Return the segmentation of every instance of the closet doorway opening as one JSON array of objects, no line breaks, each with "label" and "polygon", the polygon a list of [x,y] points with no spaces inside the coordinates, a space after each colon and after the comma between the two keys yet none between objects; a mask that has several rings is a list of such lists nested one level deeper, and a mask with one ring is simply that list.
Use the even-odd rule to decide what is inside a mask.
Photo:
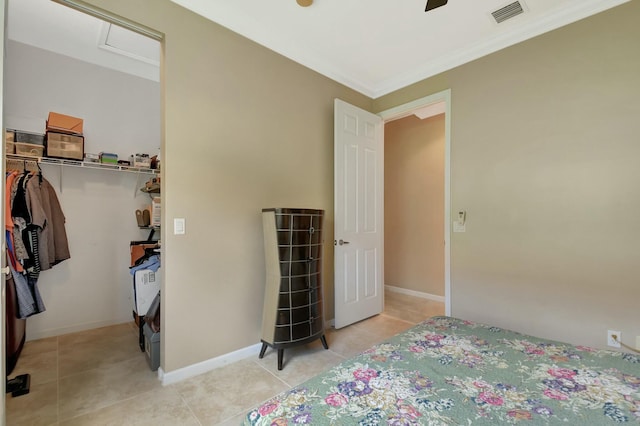
[{"label": "closet doorway opening", "polygon": [[[107,370],[115,363],[130,363],[143,373],[156,376],[150,369],[140,348],[133,310],[130,242],[159,238],[161,231],[138,227],[136,212],[152,205],[152,196],[140,190],[148,180],[160,177],[160,171],[132,172],[123,165],[89,167],[78,163],[100,153],[116,154],[119,161],[130,161],[134,154],[159,155],[162,149],[161,66],[162,34],[72,0],[7,0],[4,65],[3,116],[4,128],[44,135],[49,112],[55,112],[83,119],[84,157],[70,165],[41,161],[42,174],[55,189],[63,211],[71,258],[40,274],[38,285],[46,310],[26,319],[26,347],[33,341],[35,345],[20,357],[10,377],[24,372],[31,374],[31,389],[63,389],[57,383],[72,374],[84,374],[91,370]],[[82,396],[57,394],[53,412],[66,405],[64,399]],[[5,415],[10,419],[16,406],[8,396]],[[29,363],[34,357],[44,361],[39,365]],[[3,151],[4,161],[12,154]]]}]

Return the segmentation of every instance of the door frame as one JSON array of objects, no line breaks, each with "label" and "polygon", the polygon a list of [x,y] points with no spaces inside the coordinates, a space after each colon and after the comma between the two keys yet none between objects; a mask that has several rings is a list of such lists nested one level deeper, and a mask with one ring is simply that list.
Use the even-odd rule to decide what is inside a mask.
[{"label": "door frame", "polygon": [[[155,30],[96,7],[81,0],[51,0],[64,6],[69,7],[107,22],[115,24],[156,40],[160,43],[160,49],[164,50],[164,34]],[[0,0],[0,34],[2,38],[0,48],[0,120],[3,141],[0,145],[2,149],[2,164],[1,169],[4,174],[6,155],[4,137],[5,122],[3,105],[4,93],[4,75],[5,49],[8,38],[7,30],[8,12],[8,0]],[[0,296],[0,342],[5,340],[5,312],[6,308],[5,291],[5,278],[3,273],[0,281],[1,287]],[[6,355],[3,343],[0,349],[0,372],[2,377],[6,377]],[[164,106],[161,105],[161,156],[164,157]],[[164,89],[163,85],[164,77],[164,63],[161,57],[160,70],[160,80],[161,102],[164,103]],[[6,422],[6,407],[5,400],[3,397],[0,406],[0,426],[4,426]],[[5,249],[6,245],[4,231],[0,237],[2,253],[0,255],[3,261],[1,266],[4,266]],[[4,221],[4,213],[5,187],[0,192],[2,194],[0,218]],[[164,345],[165,340],[163,336],[161,340]],[[163,278],[163,287],[165,281]]]},{"label": "door frame", "polygon": [[[2,37],[0,48],[0,121],[2,136],[2,141],[0,145],[2,152],[2,163],[0,169],[3,176],[5,172],[5,138],[4,134],[5,130],[4,111],[3,107],[4,103],[4,68],[5,48],[7,37],[6,30],[7,9],[8,5],[6,0],[0,0],[0,33]],[[6,304],[6,284],[4,271],[2,270],[0,280],[0,365],[0,377],[6,377],[6,355],[5,351],[6,327],[5,320]],[[3,231],[0,237],[0,257],[1,267],[5,266],[5,232]],[[5,186],[2,185],[0,205],[1,212],[0,217],[4,224],[5,200]],[[4,397],[0,403],[0,425],[4,426],[6,421],[5,411],[6,407]]]},{"label": "door frame", "polygon": [[[445,315],[451,316],[451,249],[450,245],[451,241],[451,152],[451,89],[447,89],[428,96],[379,112],[378,115],[382,117],[384,123],[411,115],[417,110],[442,101],[445,105],[445,121],[444,174],[444,261],[444,273]],[[379,190],[384,191],[384,187]],[[383,252],[383,262],[384,260],[384,250]]]}]

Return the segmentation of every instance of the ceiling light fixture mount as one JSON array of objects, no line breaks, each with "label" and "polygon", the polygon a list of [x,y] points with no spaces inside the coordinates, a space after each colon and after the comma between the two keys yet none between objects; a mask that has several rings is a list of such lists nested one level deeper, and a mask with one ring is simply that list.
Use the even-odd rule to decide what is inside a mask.
[{"label": "ceiling light fixture mount", "polygon": [[436,8],[446,5],[448,2],[448,0],[428,0],[426,5],[425,12],[429,11]]},{"label": "ceiling light fixture mount", "polygon": [[302,6],[303,7],[307,7],[313,4],[313,0],[296,0],[298,5]]}]

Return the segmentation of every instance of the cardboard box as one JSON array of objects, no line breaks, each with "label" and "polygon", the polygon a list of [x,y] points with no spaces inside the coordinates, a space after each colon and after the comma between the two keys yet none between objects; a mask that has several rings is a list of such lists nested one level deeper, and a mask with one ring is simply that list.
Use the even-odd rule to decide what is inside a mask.
[{"label": "cardboard box", "polygon": [[150,168],[151,166],[151,159],[148,154],[136,154],[131,156],[131,163],[133,167],[146,168]]},{"label": "cardboard box", "polygon": [[151,226],[156,227],[162,226],[161,225],[161,198],[159,197],[155,197],[152,199],[151,212]]},{"label": "cardboard box", "polygon": [[50,112],[46,124],[46,128],[51,131],[70,134],[76,134],[81,135],[83,132],[83,119],[53,112]]},{"label": "cardboard box", "polygon": [[86,153],[85,152],[83,161],[86,162],[96,163],[100,163],[100,158],[98,154]]},{"label": "cardboard box", "polygon": [[79,160],[83,160],[84,156],[84,137],[82,136],[53,132],[47,132],[46,141],[46,155],[50,157]]}]

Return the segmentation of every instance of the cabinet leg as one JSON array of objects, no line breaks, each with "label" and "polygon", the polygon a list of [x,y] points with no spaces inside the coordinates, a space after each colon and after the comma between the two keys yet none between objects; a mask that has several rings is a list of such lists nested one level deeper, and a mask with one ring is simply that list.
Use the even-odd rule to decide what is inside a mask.
[{"label": "cabinet leg", "polygon": [[320,337],[321,341],[321,342],[324,348],[327,350],[329,349],[326,339],[324,334]]},{"label": "cabinet leg", "polygon": [[266,351],[268,345],[267,344],[263,342],[262,345],[262,347],[259,355],[259,359],[261,359],[263,358]]},{"label": "cabinet leg", "polygon": [[278,370],[282,370],[283,366],[283,357],[284,349],[278,349]]}]

